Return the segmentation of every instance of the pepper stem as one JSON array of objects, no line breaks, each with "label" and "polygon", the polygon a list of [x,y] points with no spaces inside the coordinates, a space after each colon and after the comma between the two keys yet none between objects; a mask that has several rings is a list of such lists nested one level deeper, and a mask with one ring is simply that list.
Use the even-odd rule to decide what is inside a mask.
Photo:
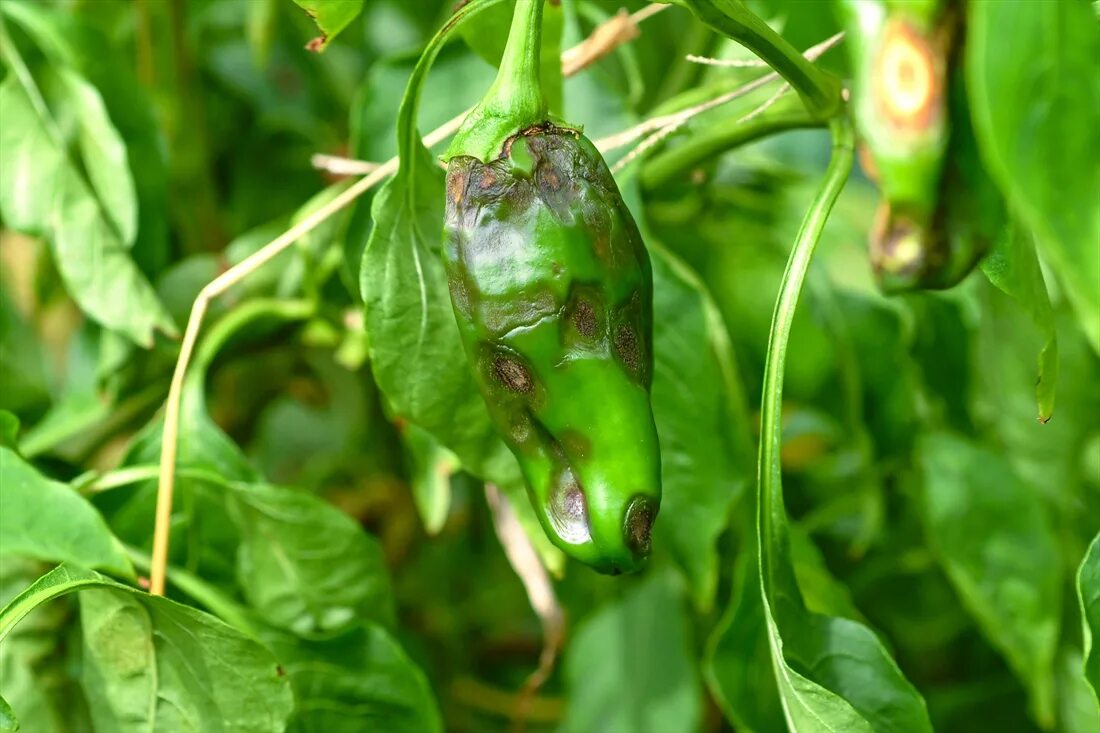
[{"label": "pepper stem", "polygon": [[546,121],[549,110],[542,92],[540,76],[540,60],[543,0],[517,0],[508,38],[497,76],[482,100],[469,114],[450,145],[445,156],[447,160],[458,155],[473,156],[484,162],[500,155],[505,141],[521,130]]},{"label": "pepper stem", "polygon": [[785,79],[798,93],[813,116],[820,121],[830,120],[842,111],[841,86],[835,78],[818,68],[772,29],[758,16],[737,0],[685,0],[686,4],[703,23],[734,40],[755,53]]}]

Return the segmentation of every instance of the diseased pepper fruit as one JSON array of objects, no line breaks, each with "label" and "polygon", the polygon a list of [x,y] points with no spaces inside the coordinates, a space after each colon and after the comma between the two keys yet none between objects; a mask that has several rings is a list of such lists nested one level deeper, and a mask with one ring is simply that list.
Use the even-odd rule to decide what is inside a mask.
[{"label": "diseased pepper fruit", "polygon": [[959,65],[963,41],[957,7],[939,0],[900,3],[889,0],[841,0],[854,72],[853,104],[856,125],[864,144],[864,166],[877,181],[883,198],[870,239],[870,260],[880,288],[887,292],[948,288],[958,283],[973,269],[1003,225],[1003,203],[978,157]]},{"label": "diseased pepper fruit", "polygon": [[660,504],[660,454],[649,394],[652,365],[652,278],[648,255],[637,228],[601,155],[579,130],[549,120],[538,90],[538,27],[542,2],[518,2],[500,75],[484,101],[474,111],[448,151],[445,262],[452,303],[467,355],[495,424],[520,464],[537,515],[551,540],[566,553],[605,573],[636,570],[649,553],[651,532]]}]

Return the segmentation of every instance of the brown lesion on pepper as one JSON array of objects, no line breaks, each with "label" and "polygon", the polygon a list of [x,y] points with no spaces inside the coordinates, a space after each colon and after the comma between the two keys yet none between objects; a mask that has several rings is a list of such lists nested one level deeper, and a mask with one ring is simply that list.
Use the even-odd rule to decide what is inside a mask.
[{"label": "brown lesion on pepper", "polygon": [[644,325],[647,321],[640,291],[635,289],[625,304],[621,306],[613,317],[611,328],[611,344],[613,352],[628,373],[647,389],[650,385],[652,366],[648,343],[645,339]]},{"label": "brown lesion on pepper", "polygon": [[651,547],[651,534],[657,511],[654,502],[646,496],[638,496],[631,503],[627,511],[624,523],[624,532],[627,545],[637,554],[644,556],[649,554]]},{"label": "brown lesion on pepper", "polygon": [[539,178],[539,182],[542,188],[550,192],[557,192],[561,186],[561,180],[555,172],[547,169],[548,170],[542,170]]},{"label": "brown lesion on pepper", "polygon": [[594,309],[588,301],[582,299],[577,302],[572,315],[572,322],[578,333],[586,339],[595,339],[597,332],[598,320]]},{"label": "brown lesion on pepper", "polygon": [[482,168],[479,178],[478,184],[481,189],[486,190],[495,186],[497,182],[497,177],[495,172],[492,168],[485,166],[487,167]]},{"label": "brown lesion on pepper", "polygon": [[460,205],[466,184],[466,176],[462,171],[448,171],[447,182],[447,190],[448,200],[452,206],[456,207]]},{"label": "brown lesion on pepper", "polygon": [[619,325],[615,332],[614,339],[615,351],[619,358],[631,373],[638,374],[640,370],[640,355],[637,335],[632,325],[628,323]]},{"label": "brown lesion on pepper", "polygon": [[607,314],[600,285],[596,283],[574,283],[561,315],[565,327],[562,332],[563,345],[568,352],[578,347],[587,351],[595,350],[604,354],[607,349]]},{"label": "brown lesion on pepper", "polygon": [[[546,121],[531,126],[522,130],[505,140],[500,157],[505,158],[510,157],[512,145],[519,137],[533,138],[544,145],[551,143],[554,136],[568,135],[574,138],[580,138],[581,131],[577,129],[557,126],[550,122]],[[544,151],[532,149],[532,155],[537,158],[542,157]]]},{"label": "brown lesion on pepper", "polygon": [[454,307],[466,318],[470,318],[473,311],[473,305],[467,273],[464,267],[458,266],[451,269],[447,274],[448,287]]},{"label": "brown lesion on pepper", "polygon": [[566,455],[573,461],[587,459],[591,454],[591,440],[578,430],[566,428],[560,431],[558,436],[560,444]]},{"label": "brown lesion on pepper", "polygon": [[534,386],[534,381],[527,367],[516,359],[505,355],[498,355],[493,360],[491,369],[494,379],[511,392],[527,394],[531,392]]},{"label": "brown lesion on pepper", "polygon": [[944,39],[937,34],[929,35],[905,19],[897,18],[887,22],[872,70],[873,97],[877,112],[894,127],[915,134],[925,132],[940,122],[943,116],[946,79]]}]

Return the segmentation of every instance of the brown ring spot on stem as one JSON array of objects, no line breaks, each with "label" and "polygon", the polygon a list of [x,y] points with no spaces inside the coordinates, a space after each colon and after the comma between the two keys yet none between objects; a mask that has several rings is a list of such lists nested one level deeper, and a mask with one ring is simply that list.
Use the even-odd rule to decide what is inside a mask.
[{"label": "brown ring spot on stem", "polygon": [[943,92],[943,62],[937,55],[932,43],[916,28],[906,21],[889,22],[884,32],[882,43],[875,59],[872,74],[874,97],[881,113],[895,126],[914,132],[923,132],[933,124],[940,111]]}]

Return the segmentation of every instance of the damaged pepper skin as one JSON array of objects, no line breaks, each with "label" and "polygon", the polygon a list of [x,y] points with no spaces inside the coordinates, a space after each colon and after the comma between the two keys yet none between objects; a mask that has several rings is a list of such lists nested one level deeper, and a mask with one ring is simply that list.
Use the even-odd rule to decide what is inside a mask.
[{"label": "damaged pepper skin", "polygon": [[852,109],[863,144],[865,167],[883,194],[870,240],[870,262],[880,289],[887,293],[951,288],[969,274],[1003,227],[1004,206],[978,155],[967,103],[961,60],[966,37],[959,3],[942,0],[899,2],[892,0],[838,0],[853,68]]},{"label": "damaged pepper skin", "polygon": [[660,505],[660,453],[649,393],[652,370],[652,278],[649,258],[638,230],[600,154],[579,131],[544,123],[517,132],[504,143],[500,156],[485,163],[472,155],[454,155],[448,165],[444,258],[454,310],[468,358],[494,422],[520,464],[535,510],[548,536],[561,550],[604,573],[635,571],[649,554],[651,530]]}]

